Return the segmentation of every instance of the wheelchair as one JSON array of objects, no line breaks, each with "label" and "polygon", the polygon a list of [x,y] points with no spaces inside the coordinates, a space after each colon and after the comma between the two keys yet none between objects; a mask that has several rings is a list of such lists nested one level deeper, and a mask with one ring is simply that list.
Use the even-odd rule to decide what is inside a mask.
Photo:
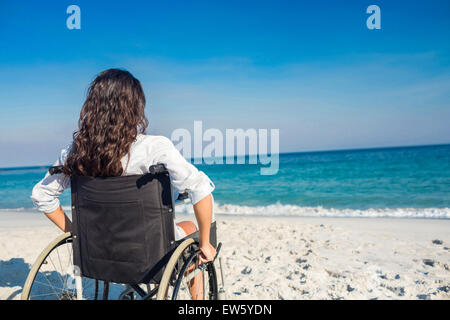
[{"label": "wheelchair", "polygon": [[[211,224],[210,241],[217,253],[213,261],[199,265],[199,251],[198,231],[180,240],[175,240],[174,210],[176,203],[187,200],[187,194],[181,194],[174,202],[169,173],[162,164],[150,166],[148,174],[116,177],[99,177],[71,176],[72,232],[60,235],[45,248],[34,263],[25,282],[21,297],[22,300],[105,300],[109,299],[126,300],[188,300],[192,299],[215,300],[224,298],[222,266],[220,265],[222,284],[220,289],[215,265],[222,243],[217,244],[216,227],[215,221]],[[62,173],[62,166],[49,168],[50,175]],[[199,296],[193,297],[192,287],[195,283]]]}]

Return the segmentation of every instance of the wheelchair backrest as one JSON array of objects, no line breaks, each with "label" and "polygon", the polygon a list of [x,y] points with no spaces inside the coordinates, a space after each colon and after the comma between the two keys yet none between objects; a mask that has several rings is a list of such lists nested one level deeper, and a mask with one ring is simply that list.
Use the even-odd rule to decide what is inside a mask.
[{"label": "wheelchair backrest", "polygon": [[80,268],[82,276],[111,282],[133,284],[145,282],[158,282],[161,275],[161,267],[165,262],[174,246],[174,205],[169,174],[164,167],[153,167],[148,174],[116,177],[99,177],[75,176],[71,177],[74,264]]}]

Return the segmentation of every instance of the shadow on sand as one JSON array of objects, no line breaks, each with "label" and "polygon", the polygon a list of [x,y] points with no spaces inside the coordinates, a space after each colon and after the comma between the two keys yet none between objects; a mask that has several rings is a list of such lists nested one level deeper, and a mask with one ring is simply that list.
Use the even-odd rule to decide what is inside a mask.
[{"label": "shadow on sand", "polygon": [[31,265],[25,262],[23,258],[13,258],[7,261],[0,259],[0,287],[11,287],[9,288],[21,287],[10,294],[6,299],[7,300],[13,299],[18,296],[22,292],[23,286],[30,270]]}]

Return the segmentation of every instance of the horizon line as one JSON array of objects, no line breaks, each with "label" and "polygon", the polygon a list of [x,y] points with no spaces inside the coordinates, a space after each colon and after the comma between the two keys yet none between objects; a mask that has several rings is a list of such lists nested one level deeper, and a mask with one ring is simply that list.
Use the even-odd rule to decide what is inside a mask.
[{"label": "horizon line", "polygon": [[[336,149],[329,149],[301,151],[279,152],[278,155],[296,154],[303,153],[301,154],[316,153],[339,152],[354,151],[361,151],[374,150],[387,149],[410,148],[427,147],[446,146],[450,145],[450,141],[449,143],[427,144],[416,145],[394,146],[382,146],[372,147],[358,148]],[[19,170],[45,168],[49,168],[53,165],[27,165],[29,166],[5,167],[0,167],[0,171],[8,171]],[[242,155],[234,155],[234,157],[243,157],[256,156],[253,154],[246,154]],[[191,158],[190,160],[192,161],[200,158]],[[223,157],[224,158],[228,157],[225,154]],[[209,159],[215,159],[214,158],[206,158]],[[202,163],[201,165],[208,165]]]}]

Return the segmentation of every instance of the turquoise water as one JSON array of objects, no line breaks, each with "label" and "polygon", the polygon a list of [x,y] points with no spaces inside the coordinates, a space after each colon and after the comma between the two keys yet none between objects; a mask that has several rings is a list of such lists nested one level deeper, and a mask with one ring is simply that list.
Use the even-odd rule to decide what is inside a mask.
[{"label": "turquoise water", "polygon": [[[311,213],[356,212],[368,210],[401,216],[404,211],[395,209],[409,208],[407,216],[415,215],[422,216],[432,208],[435,216],[450,218],[450,145],[411,147],[340,151],[280,154],[279,173],[273,176],[260,175],[259,165],[197,165],[199,169],[205,172],[212,179],[216,186],[214,197],[224,211],[242,212],[256,210],[260,213],[264,213],[264,208],[269,208],[267,214],[273,215],[286,213],[293,214],[303,214],[306,207]],[[43,167],[0,169],[0,209],[28,209],[34,207],[29,197],[33,186],[43,177],[47,169]],[[62,206],[70,206],[70,191],[66,191],[61,197]]]}]

